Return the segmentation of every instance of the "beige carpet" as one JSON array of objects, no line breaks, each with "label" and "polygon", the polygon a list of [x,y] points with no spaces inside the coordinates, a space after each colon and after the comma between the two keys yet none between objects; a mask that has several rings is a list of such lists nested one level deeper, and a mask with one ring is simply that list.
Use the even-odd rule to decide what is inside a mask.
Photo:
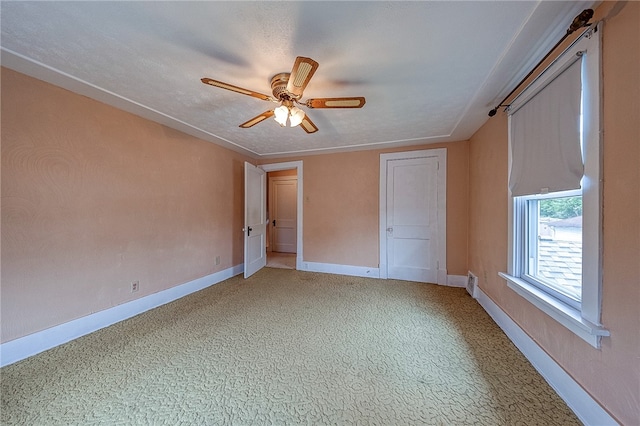
[{"label": "beige carpet", "polygon": [[247,280],[237,277],[1,370],[1,421],[3,425],[103,424],[291,425],[453,425],[469,424],[492,425],[579,425],[575,416],[464,289],[389,280],[380,280],[265,268]]}]

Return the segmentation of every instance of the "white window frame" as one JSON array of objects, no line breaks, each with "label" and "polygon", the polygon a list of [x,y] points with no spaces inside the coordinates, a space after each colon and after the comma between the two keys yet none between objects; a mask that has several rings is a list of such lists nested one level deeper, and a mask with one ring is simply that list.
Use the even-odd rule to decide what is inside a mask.
[{"label": "white window frame", "polygon": [[514,264],[519,265],[513,269],[520,272],[519,276],[524,280],[548,293],[562,302],[576,309],[581,309],[581,301],[575,301],[568,296],[555,289],[533,274],[531,270],[531,265],[527,264],[528,259],[531,259],[532,243],[532,239],[538,240],[538,222],[539,218],[532,211],[529,201],[540,201],[566,197],[583,196],[582,189],[573,190],[526,196],[513,197],[513,212],[515,233],[523,237],[522,243],[515,247]]},{"label": "white window frame", "polygon": [[[510,288],[594,347],[599,348],[601,337],[610,334],[601,324],[602,242],[602,183],[601,176],[602,162],[601,139],[602,130],[601,87],[601,23],[570,47],[512,102],[511,107],[515,109],[526,102],[558,75],[566,69],[576,55],[583,55],[582,70],[583,104],[583,126],[582,130],[583,144],[584,174],[582,181],[583,223],[582,301],[577,307],[551,295],[521,278],[524,270],[523,260],[524,238],[523,221],[517,204],[519,201],[509,193],[508,214],[508,271],[498,274],[506,280]],[[509,168],[511,168],[511,141],[509,147]]]}]

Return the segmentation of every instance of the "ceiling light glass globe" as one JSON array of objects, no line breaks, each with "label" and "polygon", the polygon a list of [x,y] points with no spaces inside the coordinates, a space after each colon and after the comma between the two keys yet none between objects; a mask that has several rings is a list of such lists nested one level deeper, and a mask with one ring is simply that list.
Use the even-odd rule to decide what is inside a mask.
[{"label": "ceiling light glass globe", "polygon": [[275,118],[274,116],[275,121],[279,123],[282,127],[286,126],[287,119],[289,114],[289,112],[288,108],[284,106],[280,106],[274,110]]},{"label": "ceiling light glass globe", "polygon": [[305,115],[304,111],[299,108],[295,106],[291,108],[290,123],[290,127],[294,127],[300,124],[304,118],[306,116]]}]

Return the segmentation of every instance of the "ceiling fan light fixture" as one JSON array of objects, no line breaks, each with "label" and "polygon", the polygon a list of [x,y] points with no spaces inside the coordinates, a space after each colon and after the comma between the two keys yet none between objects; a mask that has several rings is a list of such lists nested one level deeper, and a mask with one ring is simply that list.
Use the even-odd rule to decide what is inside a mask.
[{"label": "ceiling fan light fixture", "polygon": [[299,108],[294,106],[289,106],[284,104],[274,109],[274,117],[275,121],[283,127],[286,127],[287,121],[288,119],[290,127],[294,127],[299,125],[303,121],[305,114],[303,110]]},{"label": "ceiling fan light fixture", "polygon": [[286,126],[287,120],[289,114],[289,110],[286,106],[282,105],[279,107],[275,108],[274,112],[275,114],[274,118],[277,123],[281,126],[284,127]]},{"label": "ceiling fan light fixture", "polygon": [[305,116],[305,114],[303,110],[295,106],[290,109],[290,126],[293,127],[297,126],[301,123]]}]

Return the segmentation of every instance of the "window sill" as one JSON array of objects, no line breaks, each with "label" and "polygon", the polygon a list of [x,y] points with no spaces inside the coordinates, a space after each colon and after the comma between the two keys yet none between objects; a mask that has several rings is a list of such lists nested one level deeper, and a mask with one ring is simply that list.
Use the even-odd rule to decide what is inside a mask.
[{"label": "window sill", "polygon": [[561,302],[550,296],[523,280],[519,278],[501,272],[499,275],[506,280],[509,288],[510,288],[568,329],[594,347],[599,349],[601,337],[610,335],[609,331],[582,318],[580,311]]}]

